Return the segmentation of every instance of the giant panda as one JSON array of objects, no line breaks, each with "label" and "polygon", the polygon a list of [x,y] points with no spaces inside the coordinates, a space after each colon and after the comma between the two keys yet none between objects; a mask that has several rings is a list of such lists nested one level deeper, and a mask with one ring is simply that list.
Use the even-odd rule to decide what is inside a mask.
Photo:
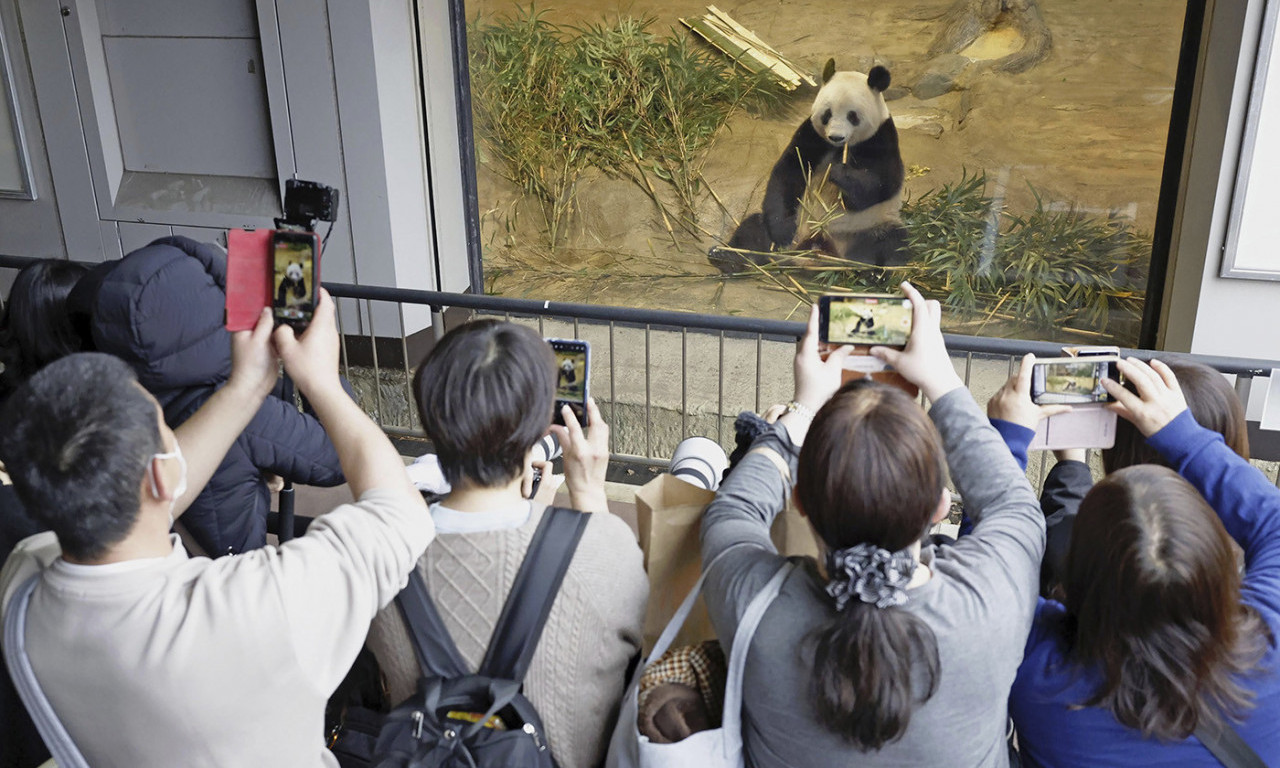
[{"label": "giant panda", "polygon": [[[800,125],[773,168],[767,184],[761,213],[750,214],[738,227],[728,244],[729,248],[767,253],[787,249],[797,240],[798,220],[816,215],[801,216],[802,201],[809,195],[826,200],[826,211],[833,211],[819,230],[802,232],[798,249],[813,249],[830,255],[877,266],[896,266],[907,262],[906,231],[899,218],[905,172],[898,145],[898,134],[882,94],[890,85],[890,71],[878,64],[866,74],[853,71],[836,72],[833,58],[824,66],[823,83],[815,98],[808,118]],[[713,247],[708,258],[724,272],[739,271],[747,259],[760,264],[769,258]]]}]

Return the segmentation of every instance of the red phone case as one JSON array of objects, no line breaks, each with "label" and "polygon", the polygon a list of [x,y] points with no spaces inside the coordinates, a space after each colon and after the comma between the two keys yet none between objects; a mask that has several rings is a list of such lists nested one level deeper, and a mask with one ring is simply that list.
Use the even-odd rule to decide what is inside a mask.
[{"label": "red phone case", "polygon": [[262,309],[271,306],[271,280],[270,255],[273,230],[263,229],[249,231],[234,229],[228,232],[228,255],[225,318],[227,331],[252,330],[257,324]]}]

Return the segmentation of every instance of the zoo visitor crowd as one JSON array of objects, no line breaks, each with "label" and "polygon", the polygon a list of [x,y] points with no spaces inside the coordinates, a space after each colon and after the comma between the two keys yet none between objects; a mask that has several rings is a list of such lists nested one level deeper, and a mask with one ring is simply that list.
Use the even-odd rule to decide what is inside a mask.
[{"label": "zoo visitor crowd", "polygon": [[[1105,382],[1121,420],[1096,484],[1082,452],[1061,452],[1038,499],[1024,472],[1035,424],[1058,408],[1031,403],[1031,356],[982,410],[957,374],[942,338],[940,305],[904,283],[914,326],[906,347],[871,350],[925,397],[870,380],[842,381],[848,346],[819,355],[816,308],[794,358],[794,398],[761,416],[746,415],[732,463],[709,460],[700,484],[716,492],[701,519],[702,594],[718,641],[672,648],[641,662],[649,583],[635,533],[607,505],[608,426],[591,400],[584,428],[566,406],[553,425],[558,366],[549,344],[526,325],[481,318],[452,327],[417,366],[411,389],[443,479],[430,494],[416,486],[396,448],[356,403],[341,376],[334,302],[324,291],[305,332],[262,316],[254,330],[229,334],[222,326],[227,261],[220,248],[173,236],[92,269],[55,261],[35,263],[16,277],[0,328],[0,440],[5,652],[9,673],[0,703],[0,766],[36,766],[53,752],[60,765],[118,766],[599,765],[902,766],[1280,766],[1280,490],[1249,462],[1243,409],[1221,374],[1192,363],[1120,362],[1127,385]],[[271,495],[281,481],[350,488],[352,500],[316,518],[302,535],[277,546],[266,538]],[[816,538],[818,558],[779,555],[770,527],[793,504]],[[965,519],[958,539],[929,533],[959,505]],[[281,365],[301,394],[301,410],[280,388]],[[563,487],[550,461],[562,451]],[[556,508],[557,490],[576,512]]]}]

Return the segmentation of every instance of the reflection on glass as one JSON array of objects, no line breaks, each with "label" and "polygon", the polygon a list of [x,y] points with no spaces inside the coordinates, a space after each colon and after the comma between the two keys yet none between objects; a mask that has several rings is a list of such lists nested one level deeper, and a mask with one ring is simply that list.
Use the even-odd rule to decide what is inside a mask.
[{"label": "reflection on glass", "polygon": [[[948,0],[872,6],[817,0],[801,3],[726,2],[716,7],[672,0],[575,1],[535,7],[509,0],[466,0],[483,256],[487,292],[506,295],[783,318],[800,317],[814,297],[832,288],[883,294],[905,278],[947,304],[949,330],[964,333],[1134,344],[1140,323],[1185,4],[1179,0],[1118,4],[1100,0],[1012,0],[1003,4]],[[769,76],[767,62],[783,60],[813,79],[796,87]]]}]

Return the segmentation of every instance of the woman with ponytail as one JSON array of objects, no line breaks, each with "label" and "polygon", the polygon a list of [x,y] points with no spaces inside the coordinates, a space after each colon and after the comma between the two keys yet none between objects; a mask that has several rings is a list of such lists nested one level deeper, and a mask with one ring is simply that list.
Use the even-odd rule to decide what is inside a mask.
[{"label": "woman with ponytail", "polygon": [[[905,350],[875,348],[871,351],[920,388],[932,406],[928,413],[898,388],[861,381],[840,387],[847,347],[819,359],[816,312],[795,358],[795,398],[771,430],[762,434],[725,482],[703,518],[702,562],[715,562],[703,591],[721,643],[730,643],[746,605],[784,563],[770,541],[769,527],[790,496],[810,522],[824,554],[821,562],[792,572],[756,631],[747,660],[743,693],[743,737],[747,764],[759,768],[847,766],[1004,766],[1008,765],[1006,703],[1034,611],[1044,539],[1043,515],[1024,475],[955,373],[940,332],[940,306],[903,284],[913,307],[913,333]],[[931,525],[947,516],[951,500],[946,484],[947,467],[975,525],[972,534],[942,549],[921,542]]]}]

